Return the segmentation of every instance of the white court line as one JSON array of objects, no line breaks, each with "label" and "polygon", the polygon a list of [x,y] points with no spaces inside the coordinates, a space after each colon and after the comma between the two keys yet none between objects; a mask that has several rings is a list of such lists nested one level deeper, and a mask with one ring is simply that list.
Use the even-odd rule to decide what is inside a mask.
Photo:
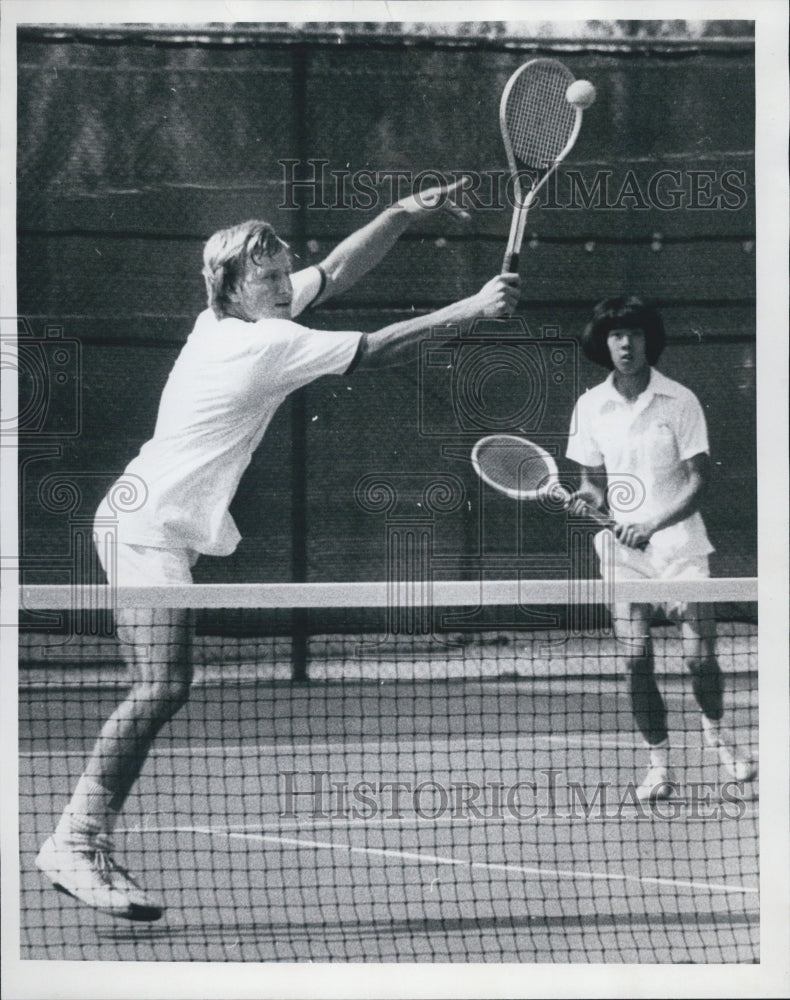
[{"label": "white court line", "polygon": [[[409,827],[512,825],[522,826],[528,823],[538,823],[570,826],[579,822],[604,824],[617,822],[632,823],[656,819],[648,810],[641,817],[636,807],[624,806],[620,815],[584,816],[579,812],[571,814],[568,804],[564,804],[551,812],[542,806],[537,807],[534,815],[520,815],[505,814],[494,816],[452,815],[422,816],[415,814],[394,816],[384,813],[369,817],[357,817],[329,812],[321,819],[306,812],[303,817],[270,824],[270,829],[280,833],[284,831],[319,830],[335,830],[342,827],[359,829]],[[669,817],[661,817],[662,821],[671,822],[680,820],[686,823],[708,823],[715,819],[759,820],[759,807],[745,809],[737,816],[708,817],[680,812]],[[118,833],[127,834],[169,833],[203,831],[203,827],[162,826],[149,824],[144,823],[116,828]],[[221,832],[266,831],[260,821],[230,824],[217,829]],[[669,800],[669,805],[686,806],[683,796]]]},{"label": "white court line", "polygon": [[320,850],[342,851],[351,854],[359,853],[382,857],[397,858],[405,862],[463,867],[472,870],[497,871],[512,874],[574,879],[669,886],[676,888],[688,888],[704,892],[732,894],[759,894],[759,890],[741,886],[731,886],[715,883],[645,876],[635,876],[626,874],[516,865],[503,863],[482,862],[431,854],[410,852],[384,848],[358,847],[351,845],[306,839],[220,830],[209,827],[175,828],[212,837],[221,836],[225,838],[277,843],[294,847],[307,847]]},{"label": "white court line", "polygon": [[[642,746],[628,736],[609,738],[580,736],[576,738],[551,734],[527,734],[498,740],[494,748],[491,744],[491,737],[460,738],[456,737],[439,737],[409,741],[404,739],[378,742],[373,738],[351,742],[339,735],[337,740],[319,743],[305,738],[304,742],[284,743],[274,738],[266,744],[241,744],[195,747],[152,748],[148,756],[219,756],[232,754],[257,756],[269,752],[279,755],[304,756],[307,750],[310,755],[321,753],[345,756],[356,752],[366,756],[372,753],[404,753],[403,747],[408,747],[414,752],[434,752],[438,750],[484,749],[488,754],[504,750],[523,750],[540,741],[550,744],[565,744],[571,747],[582,747],[596,741],[599,746],[633,748]],[[19,757],[53,757],[52,751],[20,751]],[[85,757],[85,751],[64,750],[56,755],[64,757]]]},{"label": "white court line", "polygon": [[[375,742],[374,738],[362,741],[348,742],[340,735],[336,741],[320,743],[308,740],[298,743],[283,743],[274,738],[267,744],[241,744],[210,746],[160,748],[153,747],[148,757],[187,757],[192,756],[209,757],[235,754],[241,757],[265,754],[304,756],[306,751],[311,755],[320,753],[344,756],[357,752],[366,756],[377,753],[403,753],[403,747],[409,747],[414,752],[434,752],[439,749],[449,750],[480,749],[490,754],[506,750],[528,750],[537,743],[566,746],[570,749],[588,748],[591,744],[602,748],[625,749],[643,749],[643,743],[629,736],[604,737],[593,734],[573,737],[550,734],[527,734],[501,739],[492,747],[491,738],[479,737],[468,739],[453,737],[409,741],[405,740]],[[672,747],[680,750],[695,749],[713,753],[715,749],[705,745],[701,733],[699,737],[673,741]],[[18,757],[23,758],[53,758],[53,751],[20,751]],[[56,753],[59,758],[84,758],[88,751],[63,750]]]}]

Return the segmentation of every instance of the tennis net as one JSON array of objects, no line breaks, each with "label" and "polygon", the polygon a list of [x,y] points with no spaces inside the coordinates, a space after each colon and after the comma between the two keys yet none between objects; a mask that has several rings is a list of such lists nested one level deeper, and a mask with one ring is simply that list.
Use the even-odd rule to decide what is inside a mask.
[{"label": "tennis net", "polygon": [[[494,581],[393,584],[222,585],[127,589],[40,586],[21,588],[19,641],[20,919],[22,958],[169,961],[758,962],[758,794],[756,777],[743,775],[758,753],[756,580],[622,582],[615,590],[593,581]],[[169,636],[171,657],[174,633],[149,628],[152,616],[188,616],[188,655],[194,674],[189,702],[162,728],[114,830],[115,855],[166,908],[161,920],[148,924],[120,921],[56,892],[36,868],[35,857],[66,805],[101,727],[128,691],[127,659],[155,655],[157,637]],[[635,721],[630,692],[649,653],[667,710],[670,745],[664,797],[638,797],[651,760]],[[699,649],[710,634],[725,686],[720,751],[703,734],[697,698],[714,669]],[[652,647],[646,648],[638,624],[647,605]],[[739,747],[740,777],[727,754]]]}]

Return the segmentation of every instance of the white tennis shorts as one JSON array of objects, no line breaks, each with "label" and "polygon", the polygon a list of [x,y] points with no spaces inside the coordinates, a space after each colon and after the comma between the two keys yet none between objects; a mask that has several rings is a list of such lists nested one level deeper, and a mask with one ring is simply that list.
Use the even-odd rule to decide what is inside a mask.
[{"label": "white tennis shorts", "polygon": [[707,579],[710,575],[708,555],[686,555],[681,553],[667,558],[651,553],[649,549],[645,552],[627,547],[616,541],[611,532],[604,530],[595,535],[594,542],[604,578],[608,576],[607,569],[619,580],[657,579],[666,580],[688,580]]},{"label": "white tennis shorts", "polygon": [[[604,579],[627,580],[655,579],[660,580],[699,580],[708,579],[710,575],[708,555],[688,555],[678,554],[667,559],[652,553],[631,549],[617,542],[609,531],[602,531],[595,536],[594,542]],[[685,601],[653,602],[653,607],[662,609],[670,621],[680,623],[689,617],[689,602]]]},{"label": "white tennis shorts", "polygon": [[167,549],[129,544],[118,541],[101,529],[94,536],[99,558],[111,586],[153,586],[173,584],[193,584],[191,570],[200,554],[191,549]]}]

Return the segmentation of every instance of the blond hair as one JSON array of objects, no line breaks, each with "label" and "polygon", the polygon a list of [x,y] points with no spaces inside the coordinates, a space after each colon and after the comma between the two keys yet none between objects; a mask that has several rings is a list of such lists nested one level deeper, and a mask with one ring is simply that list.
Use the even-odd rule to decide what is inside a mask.
[{"label": "blond hair", "polygon": [[270,224],[260,220],[249,220],[229,228],[218,231],[212,235],[205,245],[203,253],[203,274],[206,286],[208,305],[219,319],[230,314],[230,297],[243,275],[248,262],[259,263],[263,257],[272,257],[281,251],[290,249],[287,244],[279,238]]}]

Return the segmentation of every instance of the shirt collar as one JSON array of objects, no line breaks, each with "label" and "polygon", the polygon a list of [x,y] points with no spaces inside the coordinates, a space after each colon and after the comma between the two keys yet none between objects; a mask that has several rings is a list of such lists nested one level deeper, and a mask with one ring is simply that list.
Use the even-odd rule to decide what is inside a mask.
[{"label": "shirt collar", "polygon": [[604,402],[611,402],[626,405],[640,401],[640,403],[645,404],[656,395],[677,396],[677,388],[676,383],[669,379],[656,369],[651,366],[649,382],[645,389],[634,401],[628,401],[619,393],[614,384],[614,371],[612,371],[602,385],[603,389]]}]

